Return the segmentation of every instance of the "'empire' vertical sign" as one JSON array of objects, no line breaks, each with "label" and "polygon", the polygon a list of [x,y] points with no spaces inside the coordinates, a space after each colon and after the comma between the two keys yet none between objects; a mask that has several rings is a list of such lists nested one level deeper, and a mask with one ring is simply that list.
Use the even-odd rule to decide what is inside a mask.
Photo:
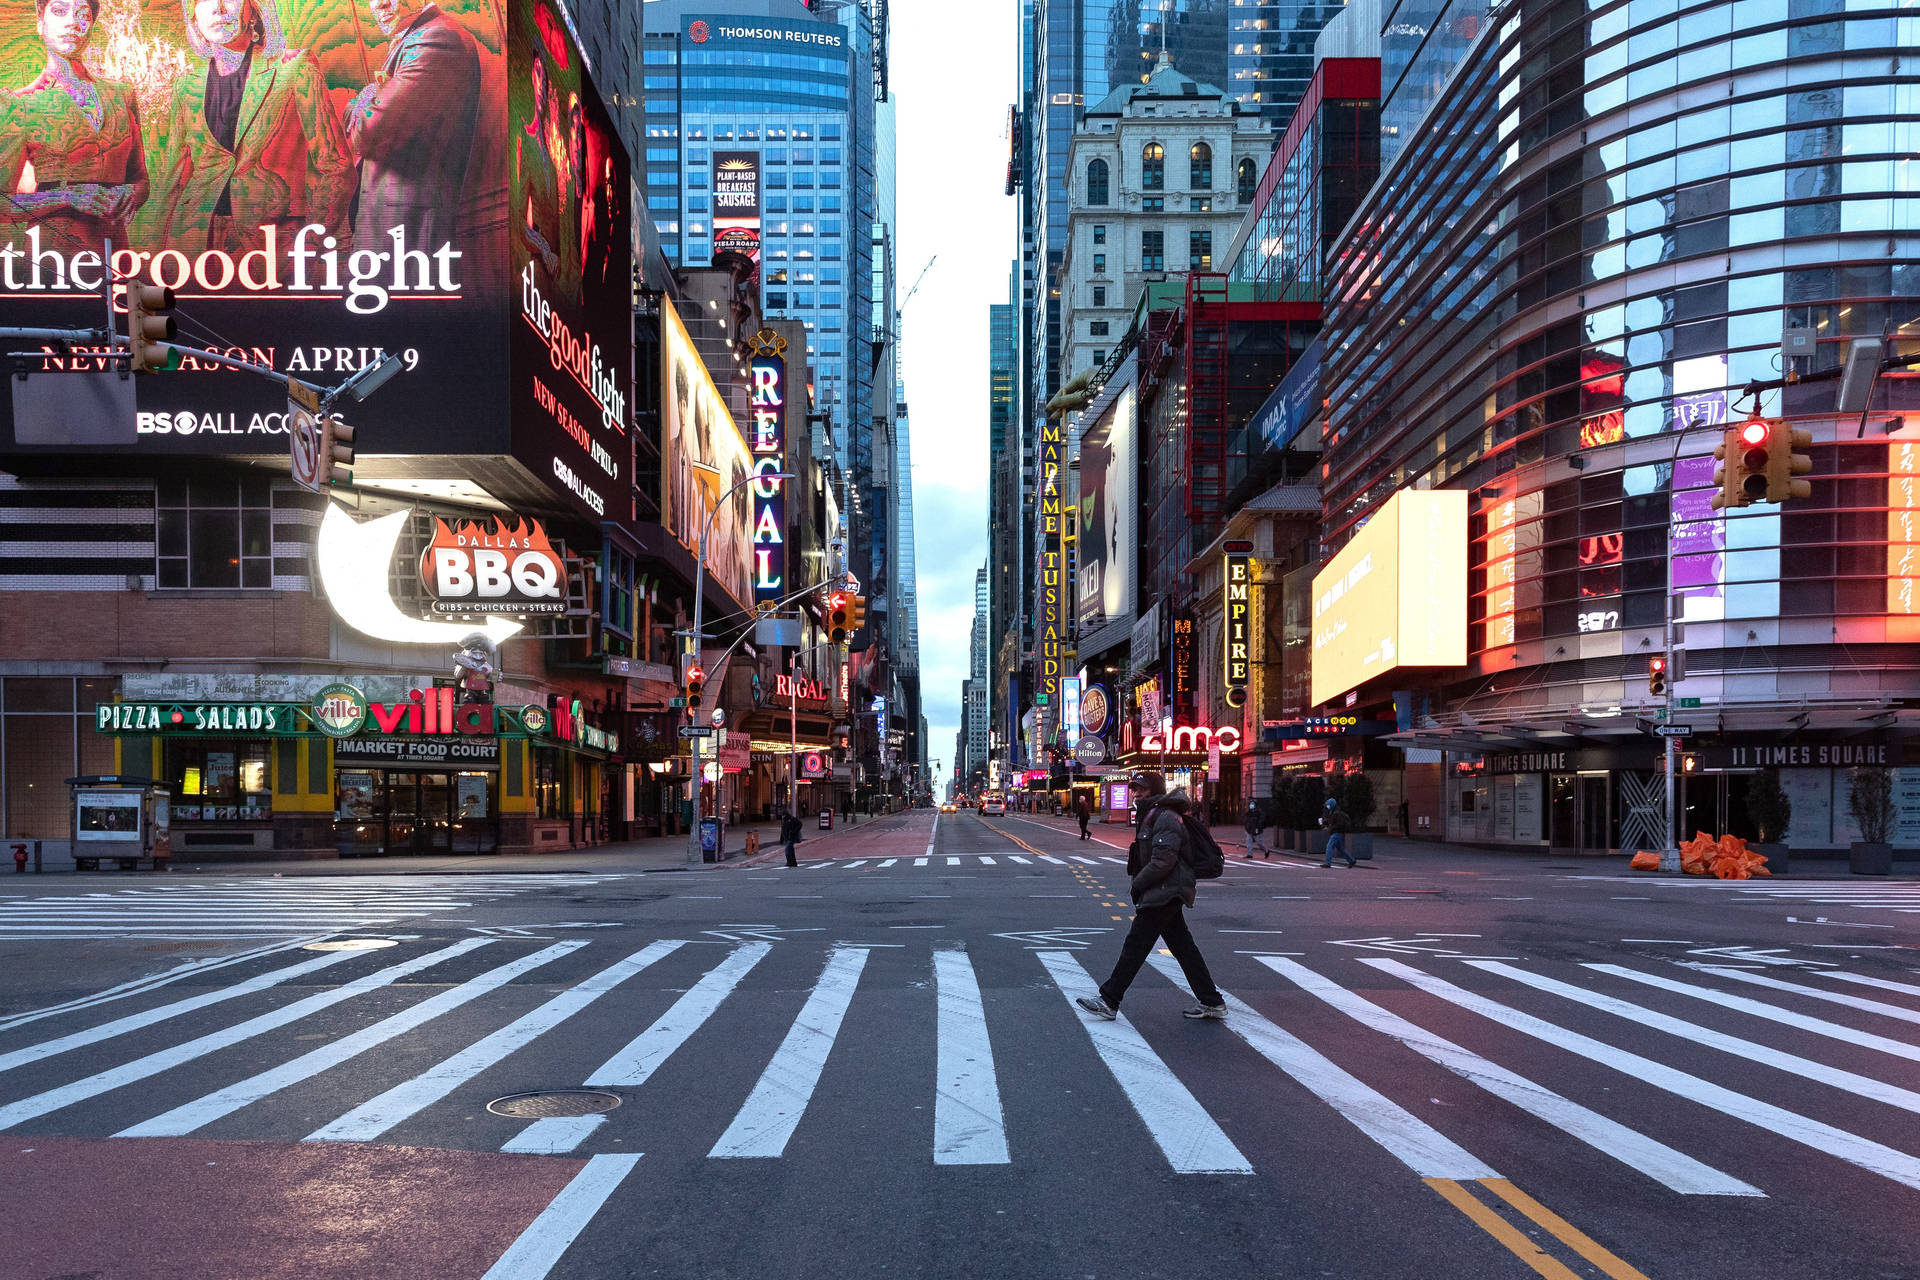
[{"label": "'empire' vertical sign", "polygon": [[754,353],[749,366],[751,424],[749,434],[755,480],[751,487],[753,510],[751,547],[753,556],[752,592],[756,604],[776,603],[784,596],[785,548],[784,481],[760,478],[785,471],[785,363],[780,353],[786,347],[782,337],[764,329],[752,339]]},{"label": "'empire' vertical sign", "polygon": [[1244,705],[1250,672],[1251,576],[1252,541],[1238,540],[1224,543],[1223,666],[1226,705],[1237,708]]},{"label": "'empire' vertical sign", "polygon": [[1055,704],[1062,667],[1062,634],[1064,627],[1063,590],[1064,571],[1059,471],[1061,440],[1061,419],[1049,416],[1042,429],[1040,465],[1044,479],[1041,495],[1041,595],[1038,686],[1035,705],[1048,706]]}]

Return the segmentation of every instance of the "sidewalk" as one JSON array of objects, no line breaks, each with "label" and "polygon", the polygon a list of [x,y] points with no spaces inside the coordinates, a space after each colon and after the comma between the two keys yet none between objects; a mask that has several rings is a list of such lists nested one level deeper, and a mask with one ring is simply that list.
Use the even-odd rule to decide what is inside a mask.
[{"label": "sidewalk", "polygon": [[[1526,867],[1533,870],[1576,871],[1594,875],[1646,875],[1629,871],[1627,854],[1587,855],[1445,843],[1374,832],[1372,858],[1360,860],[1362,867],[1391,865],[1396,869],[1413,869],[1421,863],[1433,864],[1444,860],[1449,868],[1472,869]],[[1824,859],[1790,855],[1788,872],[1780,880],[1840,880],[1859,883],[1920,880],[1920,859],[1898,859],[1889,877],[1853,876],[1844,857]],[[1246,832],[1241,825],[1214,824],[1209,829],[1229,857],[1246,856]],[[1324,854],[1308,854],[1275,847],[1275,837],[1285,838],[1286,833],[1269,829],[1261,834],[1261,842],[1274,857],[1319,864]],[[1107,841],[1124,851],[1133,836],[1131,827],[1122,823],[1104,824],[1095,821],[1089,829],[1096,840],[1105,832]],[[1008,815],[1077,834],[1077,825],[1072,818],[1014,812]]]}]

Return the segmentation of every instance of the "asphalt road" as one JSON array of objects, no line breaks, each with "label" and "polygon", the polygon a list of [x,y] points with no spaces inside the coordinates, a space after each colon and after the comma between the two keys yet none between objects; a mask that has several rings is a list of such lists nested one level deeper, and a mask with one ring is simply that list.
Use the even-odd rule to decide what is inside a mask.
[{"label": "asphalt road", "polygon": [[[1084,844],[1059,822],[915,814],[809,849],[804,864],[543,876],[75,878],[0,890],[0,1279],[639,1277],[1580,1277],[1661,1280],[1914,1277],[1920,1193],[1920,883],[1787,880],[1743,885],[1628,877],[1606,866],[1460,857],[1328,871],[1298,860],[1234,861],[1190,917],[1232,1014],[1201,1023],[1167,956],[1142,972],[1115,1024],[1090,1021],[1069,1000],[1106,976],[1130,916],[1118,829]],[[610,1112],[539,1120],[495,1114],[489,1101],[540,1090],[595,1090]],[[390,941],[377,949],[312,951],[311,942]]]}]

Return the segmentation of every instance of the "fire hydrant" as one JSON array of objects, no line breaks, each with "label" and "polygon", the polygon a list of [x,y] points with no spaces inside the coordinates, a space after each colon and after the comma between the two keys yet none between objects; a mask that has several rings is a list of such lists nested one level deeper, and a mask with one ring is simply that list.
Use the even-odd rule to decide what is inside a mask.
[{"label": "fire hydrant", "polygon": [[28,846],[24,843],[14,843],[12,847],[16,873],[24,874],[27,868]]}]

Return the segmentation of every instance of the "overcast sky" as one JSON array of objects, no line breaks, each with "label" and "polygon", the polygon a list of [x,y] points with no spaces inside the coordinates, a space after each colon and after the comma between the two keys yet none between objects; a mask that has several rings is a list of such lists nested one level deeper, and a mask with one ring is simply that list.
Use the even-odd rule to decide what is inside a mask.
[{"label": "overcast sky", "polygon": [[923,711],[930,725],[929,758],[940,761],[941,796],[952,769],[962,680],[966,679],[975,572],[985,563],[987,526],[989,305],[1006,301],[1008,276],[1017,247],[1017,201],[1002,194],[1008,156],[1007,111],[1016,91],[1017,0],[998,0],[974,9],[914,2],[891,5],[890,88],[897,101],[899,262],[902,291],[909,289],[930,257],[938,258],[903,314],[902,347],[912,440]]}]

